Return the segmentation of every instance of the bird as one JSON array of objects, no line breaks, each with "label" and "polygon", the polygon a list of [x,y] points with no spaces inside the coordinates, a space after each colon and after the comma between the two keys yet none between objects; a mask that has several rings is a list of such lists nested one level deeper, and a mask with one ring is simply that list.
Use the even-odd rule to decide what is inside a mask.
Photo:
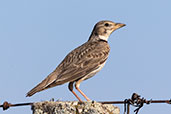
[{"label": "bird", "polygon": [[108,39],[111,34],[112,33],[116,30],[120,28],[125,26],[126,25],[121,23],[117,23],[107,20],[103,20],[98,22],[97,22],[94,27],[87,42],[76,48],[67,55],[61,63],[57,66],[55,70],[51,73],[41,82],[27,93],[26,97],[30,97],[36,93],[53,87],[67,83],[69,83],[68,88],[80,102],[82,102],[81,98],[75,93],[74,88],[88,101],[90,101],[90,100],[82,91],[79,87],[81,82],[90,78],[93,76],[102,69],[108,57],[110,51],[110,47],[108,43]]}]

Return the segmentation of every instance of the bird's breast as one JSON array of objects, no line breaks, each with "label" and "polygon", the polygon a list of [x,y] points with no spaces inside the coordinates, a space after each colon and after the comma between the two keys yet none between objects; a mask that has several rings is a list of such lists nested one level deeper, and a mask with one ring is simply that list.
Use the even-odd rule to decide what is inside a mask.
[{"label": "bird's breast", "polygon": [[103,68],[106,62],[105,62],[101,64],[100,64],[98,68],[88,74],[84,77],[84,80],[91,78],[93,76]]}]

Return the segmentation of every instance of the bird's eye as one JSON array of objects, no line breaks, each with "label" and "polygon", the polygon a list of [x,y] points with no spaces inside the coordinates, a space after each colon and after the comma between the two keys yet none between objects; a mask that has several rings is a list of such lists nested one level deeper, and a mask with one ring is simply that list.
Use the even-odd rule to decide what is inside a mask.
[{"label": "bird's eye", "polygon": [[105,26],[108,27],[110,25],[107,23],[105,23]]}]

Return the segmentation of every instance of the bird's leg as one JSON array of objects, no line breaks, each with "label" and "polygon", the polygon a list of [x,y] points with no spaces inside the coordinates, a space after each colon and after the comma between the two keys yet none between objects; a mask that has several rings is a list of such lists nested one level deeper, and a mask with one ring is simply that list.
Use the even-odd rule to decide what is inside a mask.
[{"label": "bird's leg", "polygon": [[75,82],[69,82],[68,87],[69,89],[80,102],[82,102],[82,101],[78,95],[73,91],[73,83]]},{"label": "bird's leg", "polygon": [[82,81],[83,80],[78,80],[75,84],[75,88],[80,92],[87,101],[91,101],[90,100],[79,88],[80,84]]}]

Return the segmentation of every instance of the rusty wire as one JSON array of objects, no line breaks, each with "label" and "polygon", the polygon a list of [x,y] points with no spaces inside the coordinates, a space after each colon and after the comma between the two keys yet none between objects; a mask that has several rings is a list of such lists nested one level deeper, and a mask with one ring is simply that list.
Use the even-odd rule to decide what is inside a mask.
[{"label": "rusty wire", "polygon": [[138,107],[134,110],[135,114],[138,114],[139,110],[145,105],[143,104],[158,103],[164,103],[171,104],[171,99],[169,100],[154,100],[150,99],[152,100],[147,100],[142,97],[141,99],[141,96],[136,93],[133,93],[131,98],[130,99],[126,99],[123,101],[115,101],[101,102],[99,103],[106,104],[124,104],[124,114],[126,114],[127,111],[127,114],[129,114],[130,110],[130,105],[135,106],[133,107]]},{"label": "rusty wire", "polygon": [[22,106],[24,106],[31,105],[32,107],[33,103],[23,103],[13,104],[9,103],[6,101],[1,105],[0,106],[1,108],[2,106],[3,110],[6,110],[11,107]]},{"label": "rusty wire", "polygon": [[[131,106],[138,107],[134,110],[135,114],[138,114],[139,110],[145,105],[143,104],[159,103],[164,103],[171,104],[171,99],[169,100],[154,100],[150,99],[152,100],[147,100],[142,97],[142,99],[137,93],[133,93],[131,98],[130,99],[126,99],[123,101],[99,101],[99,103],[106,104],[124,104],[124,114],[127,114],[125,113],[129,114],[130,110],[130,105],[133,105]],[[29,105],[31,106],[35,103],[33,102],[27,103],[23,103],[13,104],[9,103],[6,101],[1,105],[0,106],[1,108],[2,106],[3,110],[6,110],[11,107],[22,106],[27,106]]]}]

